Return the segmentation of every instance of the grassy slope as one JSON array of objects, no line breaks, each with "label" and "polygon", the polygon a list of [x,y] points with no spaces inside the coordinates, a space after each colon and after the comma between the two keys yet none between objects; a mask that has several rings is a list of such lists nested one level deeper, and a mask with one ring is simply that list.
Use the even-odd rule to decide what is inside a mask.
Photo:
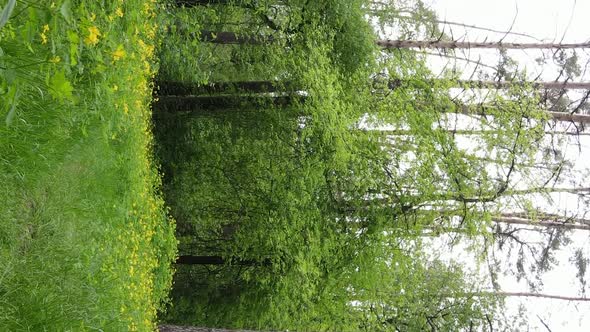
[{"label": "grassy slope", "polygon": [[8,24],[0,32],[0,203],[0,330],[90,330],[101,327],[104,331],[153,330],[156,318],[156,311],[167,294],[171,281],[170,261],[175,253],[174,231],[158,194],[159,178],[151,156],[150,81],[155,69],[152,61],[157,22],[154,2],[148,0],[78,1],[40,1],[33,7],[19,1]]}]

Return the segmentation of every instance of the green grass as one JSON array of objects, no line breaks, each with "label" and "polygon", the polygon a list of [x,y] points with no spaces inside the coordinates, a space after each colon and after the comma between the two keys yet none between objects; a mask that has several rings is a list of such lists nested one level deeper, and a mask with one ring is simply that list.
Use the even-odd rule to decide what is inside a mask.
[{"label": "green grass", "polygon": [[[160,179],[152,154],[151,113],[151,80],[157,68],[153,60],[158,21],[156,4],[150,0],[100,1],[57,0],[32,2],[18,1],[7,25],[0,29],[0,331],[131,330],[147,331],[155,329],[157,312],[166,300],[172,277],[170,263],[175,254],[174,224],[168,217],[159,193]],[[0,0],[3,9],[8,1]]]}]

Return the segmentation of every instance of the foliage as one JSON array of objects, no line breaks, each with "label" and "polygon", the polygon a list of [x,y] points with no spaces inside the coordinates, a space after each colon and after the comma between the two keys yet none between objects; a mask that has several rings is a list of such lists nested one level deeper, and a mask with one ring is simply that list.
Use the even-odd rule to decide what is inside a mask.
[{"label": "foliage", "polygon": [[156,312],[166,300],[172,273],[169,262],[175,257],[174,229],[159,193],[160,179],[151,151],[152,145],[150,112],[151,80],[156,69],[153,57],[157,24],[155,3],[135,0],[109,2],[59,0],[35,3],[17,2],[10,18],[0,30],[0,116],[5,120],[0,128],[0,199],[3,203],[0,209],[0,329],[8,331],[31,330],[154,330]]},{"label": "foliage", "polygon": [[[227,263],[219,266],[179,266],[172,294],[173,304],[164,320],[196,325],[274,329],[336,330],[354,326],[368,330],[391,329],[412,324],[408,330],[425,328],[431,323],[446,331],[483,323],[484,312],[491,310],[494,301],[466,295],[475,287],[459,278],[461,270],[429,267],[427,259],[421,255],[418,240],[425,228],[454,226],[456,218],[441,219],[438,214],[419,209],[435,201],[458,200],[448,208],[460,210],[469,236],[485,231],[484,215],[475,204],[463,204],[458,197],[493,195],[498,188],[484,171],[479,179],[470,179],[482,167],[447,134],[433,129],[455,106],[446,92],[445,82],[433,87],[424,83],[430,74],[423,63],[409,52],[386,63],[390,68],[415,82],[378,95],[370,74],[378,71],[377,62],[366,61],[367,68],[353,72],[342,56],[354,58],[356,50],[346,50],[359,37],[367,45],[375,38],[353,22],[337,21],[343,7],[315,4],[304,8],[311,17],[301,17],[281,30],[293,42],[259,45],[196,45],[195,52],[207,51],[213,62],[222,62],[230,49],[233,59],[248,58],[239,69],[228,62],[203,80],[183,76],[174,78],[169,63],[163,59],[163,78],[200,84],[210,81],[210,77],[230,77],[234,80],[269,80],[252,61],[252,53],[265,58],[266,51],[275,54],[264,70],[306,92],[294,104],[277,106],[268,95],[266,102],[215,109],[193,109],[188,113],[160,112],[156,122],[158,153],[164,164],[164,194],[177,221],[180,254],[222,256]],[[377,125],[409,126],[415,141],[390,147],[381,135],[358,128],[361,118],[368,118]],[[179,13],[184,20],[214,13],[238,15],[244,7],[211,6],[187,9]],[[413,291],[389,298],[372,294],[395,283]],[[390,322],[369,310],[377,302],[381,310],[398,307],[401,315]],[[217,97],[253,95],[252,91],[222,91]],[[421,288],[432,278],[427,271],[436,271],[439,282],[431,288]],[[438,302],[429,299],[436,290],[450,294]],[[407,167],[407,151],[413,151],[419,161]],[[167,50],[179,50],[186,46],[173,41],[173,32]],[[448,305],[460,307],[443,315]],[[405,264],[397,270],[390,268],[393,263]],[[278,94],[295,94],[279,87]],[[463,177],[460,184],[453,182],[453,176]]]}]

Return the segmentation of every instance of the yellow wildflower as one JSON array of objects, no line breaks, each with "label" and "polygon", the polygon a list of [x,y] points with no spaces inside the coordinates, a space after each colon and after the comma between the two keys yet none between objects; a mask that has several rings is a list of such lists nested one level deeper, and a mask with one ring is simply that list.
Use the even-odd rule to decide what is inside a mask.
[{"label": "yellow wildflower", "polygon": [[56,56],[52,57],[49,61],[49,62],[56,64],[60,62],[61,60],[62,59],[58,56]]},{"label": "yellow wildflower", "polygon": [[113,61],[117,61],[125,57],[126,55],[126,53],[122,45],[119,45],[117,49],[113,52],[112,51]]},{"label": "yellow wildflower", "polygon": [[119,7],[115,10],[115,14],[120,17],[123,17],[124,14],[121,8]]},{"label": "yellow wildflower", "polygon": [[46,44],[48,40],[46,33],[49,32],[50,29],[48,24],[45,24],[43,27],[42,31],[40,35],[42,41],[41,42],[42,44]]},{"label": "yellow wildflower", "polygon": [[92,27],[88,27],[88,34],[84,40],[87,45],[95,45],[99,42],[99,38],[101,34],[98,28],[94,26],[90,26]]}]

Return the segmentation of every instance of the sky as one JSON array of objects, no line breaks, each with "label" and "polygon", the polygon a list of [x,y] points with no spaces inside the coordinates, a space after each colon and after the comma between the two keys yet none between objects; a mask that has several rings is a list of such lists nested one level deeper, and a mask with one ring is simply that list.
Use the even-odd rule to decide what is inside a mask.
[{"label": "sky", "polygon": [[[500,30],[525,33],[545,42],[590,42],[590,0],[425,0],[437,13],[440,20],[457,22]],[[590,331],[590,302],[578,303],[556,300],[544,300],[533,298],[510,298],[507,302],[509,312],[517,314],[519,305],[523,304],[527,311],[528,326],[519,328],[525,331],[560,331],[575,332]],[[575,271],[568,262],[573,250],[563,250],[559,256],[560,266],[545,275],[543,293],[573,296],[579,296],[579,287],[575,282]],[[473,29],[465,29],[455,26],[445,27],[446,33],[467,41],[496,41],[503,38],[504,41],[537,42],[537,40],[520,36],[499,34]],[[580,146],[572,142],[563,148],[570,158],[575,161],[577,169],[588,169],[590,165],[590,137],[582,137]],[[539,74],[541,70],[534,60],[540,53],[533,51],[516,51],[512,56],[531,73]],[[549,208],[557,209],[562,208],[577,209],[576,197],[561,194]],[[590,256],[590,234],[582,232],[574,236],[574,241],[568,248],[584,247],[585,253]],[[497,60],[497,53],[486,51],[472,51],[467,55],[472,59],[481,59],[485,64],[494,65]],[[529,291],[526,285],[509,278],[505,278],[500,282],[504,291]],[[587,71],[577,80],[582,81],[590,81],[590,69],[587,64],[590,54],[589,49],[579,54],[581,67]],[[546,69],[540,77],[544,80],[555,80],[556,72]],[[447,60],[431,59],[432,67],[439,68],[445,64]],[[578,181],[583,187],[590,187],[590,180],[582,176]],[[459,65],[469,74],[468,63]],[[544,326],[541,320],[549,327]]]}]

